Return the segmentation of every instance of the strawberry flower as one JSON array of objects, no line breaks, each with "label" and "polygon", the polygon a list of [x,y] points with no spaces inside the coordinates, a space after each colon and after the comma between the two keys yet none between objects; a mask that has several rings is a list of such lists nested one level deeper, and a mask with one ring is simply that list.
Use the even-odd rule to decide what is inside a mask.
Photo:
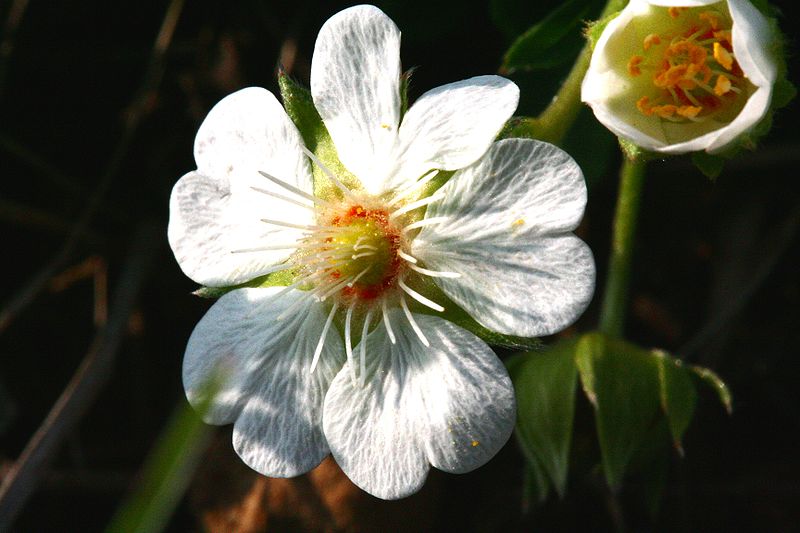
[{"label": "strawberry flower", "polygon": [[[482,339],[447,320],[444,298],[462,307],[483,327],[510,335],[537,336],[555,332],[574,321],[587,305],[594,287],[594,263],[588,247],[571,233],[581,219],[587,195],[580,168],[567,154],[552,145],[530,140],[492,141],[516,107],[519,92],[512,82],[496,76],[480,76],[427,91],[401,118],[399,30],[385,14],[371,6],[356,6],[334,16],[321,28],[312,61],[311,94],[343,165],[358,180],[355,184],[331,169],[305,146],[299,132],[271,92],[257,88],[242,89],[218,102],[201,125],[195,143],[196,170],[182,177],[174,187],[170,205],[169,241],[180,266],[194,282],[223,288],[265,276],[285,276],[286,285],[239,288],[224,294],[200,321],[189,340],[184,361],[184,383],[190,403],[201,403],[205,383],[220,369],[227,376],[205,416],[210,424],[234,423],[233,446],[247,464],[267,476],[290,477],[309,471],[330,452],[354,483],[381,499],[401,498],[421,488],[431,465],[449,472],[467,472],[487,462],[508,439],[515,421],[514,389],[503,365]],[[315,191],[312,167],[332,186]],[[456,171],[442,187],[432,186],[444,171]]]}]

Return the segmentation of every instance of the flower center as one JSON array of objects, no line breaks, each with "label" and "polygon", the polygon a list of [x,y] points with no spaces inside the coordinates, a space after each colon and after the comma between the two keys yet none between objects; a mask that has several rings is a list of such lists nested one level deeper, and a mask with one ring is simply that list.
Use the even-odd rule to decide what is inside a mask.
[{"label": "flower center", "polygon": [[353,205],[332,216],[326,229],[318,237],[320,243],[315,253],[325,258],[316,268],[328,272],[320,284],[333,283],[338,284],[345,280],[351,280],[340,289],[339,297],[346,299],[370,300],[376,298],[395,285],[401,266],[401,260],[398,254],[402,241],[400,231],[389,219],[389,215],[385,209],[367,209],[360,205]]},{"label": "flower center", "polygon": [[650,94],[643,95],[636,103],[638,110],[646,116],[655,116],[675,122],[700,121],[731,107],[739,100],[738,96],[746,89],[747,80],[734,56],[731,38],[732,21],[727,14],[717,10],[704,8],[671,7],[663,8],[672,20],[671,29],[667,32],[659,34],[653,33],[647,35],[642,41],[642,53],[631,56],[627,66],[628,74],[635,79],[646,74],[651,82],[644,91]]}]

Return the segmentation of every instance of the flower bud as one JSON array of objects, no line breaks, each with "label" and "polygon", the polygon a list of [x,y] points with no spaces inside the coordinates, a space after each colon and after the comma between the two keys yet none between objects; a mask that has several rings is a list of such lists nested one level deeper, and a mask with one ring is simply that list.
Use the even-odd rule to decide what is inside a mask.
[{"label": "flower bud", "polygon": [[769,20],[747,0],[631,0],[627,7],[605,27],[597,41],[588,71],[582,86],[582,100],[591,106],[598,120],[620,137],[646,150],[672,154],[703,151],[717,153],[729,147],[768,116],[779,68],[777,32],[773,30]]}]

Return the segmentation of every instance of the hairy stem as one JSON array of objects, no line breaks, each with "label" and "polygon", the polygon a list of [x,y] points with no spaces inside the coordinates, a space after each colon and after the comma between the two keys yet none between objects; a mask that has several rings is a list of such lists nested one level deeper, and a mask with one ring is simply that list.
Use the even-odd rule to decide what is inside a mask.
[{"label": "hairy stem", "polygon": [[611,336],[618,337],[622,335],[625,317],[632,257],[642,189],[646,167],[645,162],[635,162],[625,159],[620,172],[620,183],[617,203],[613,226],[611,253],[600,318],[599,330]]}]

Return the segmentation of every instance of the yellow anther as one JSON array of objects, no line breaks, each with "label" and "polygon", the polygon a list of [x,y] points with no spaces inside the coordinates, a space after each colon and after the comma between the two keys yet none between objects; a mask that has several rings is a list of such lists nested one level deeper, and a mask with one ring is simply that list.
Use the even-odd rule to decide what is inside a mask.
[{"label": "yellow anther", "polygon": [[656,114],[660,117],[665,118],[672,117],[677,112],[678,108],[677,106],[669,104],[666,105],[654,106],[651,109],[652,112]]},{"label": "yellow anther", "polygon": [[723,75],[718,75],[714,88],[714,93],[718,96],[722,96],[728,93],[731,89],[731,83],[730,79]]},{"label": "yellow anther", "polygon": [[653,46],[661,44],[661,39],[658,35],[654,34],[650,34],[646,36],[643,42],[643,47],[646,52]]},{"label": "yellow anther", "polygon": [[732,70],[733,64],[733,57],[719,42],[715,42],[713,46],[713,55],[715,60],[722,66],[727,70]]},{"label": "yellow anther", "polygon": [[643,96],[637,101],[636,105],[638,110],[642,113],[647,116],[651,116],[653,113],[652,109],[649,105],[649,97]]},{"label": "yellow anther", "polygon": [[701,20],[707,21],[710,26],[711,26],[712,30],[717,30],[719,27],[719,18],[715,13],[708,11],[699,14],[698,17]]},{"label": "yellow anther", "polygon": [[634,55],[630,59],[627,66],[629,74],[632,76],[637,76],[641,75],[641,70],[639,66],[644,59],[643,56]]},{"label": "yellow anther", "polygon": [[690,8],[684,7],[669,7],[668,10],[669,15],[673,18],[677,18],[680,16],[681,12],[688,10]]},{"label": "yellow anther", "polygon": [[713,32],[713,37],[719,41],[724,41],[731,45],[732,45],[732,35],[731,30],[721,30]]},{"label": "yellow anther", "polygon": [[688,118],[694,118],[702,111],[702,107],[696,106],[685,105],[679,107],[677,111],[678,115]]}]

